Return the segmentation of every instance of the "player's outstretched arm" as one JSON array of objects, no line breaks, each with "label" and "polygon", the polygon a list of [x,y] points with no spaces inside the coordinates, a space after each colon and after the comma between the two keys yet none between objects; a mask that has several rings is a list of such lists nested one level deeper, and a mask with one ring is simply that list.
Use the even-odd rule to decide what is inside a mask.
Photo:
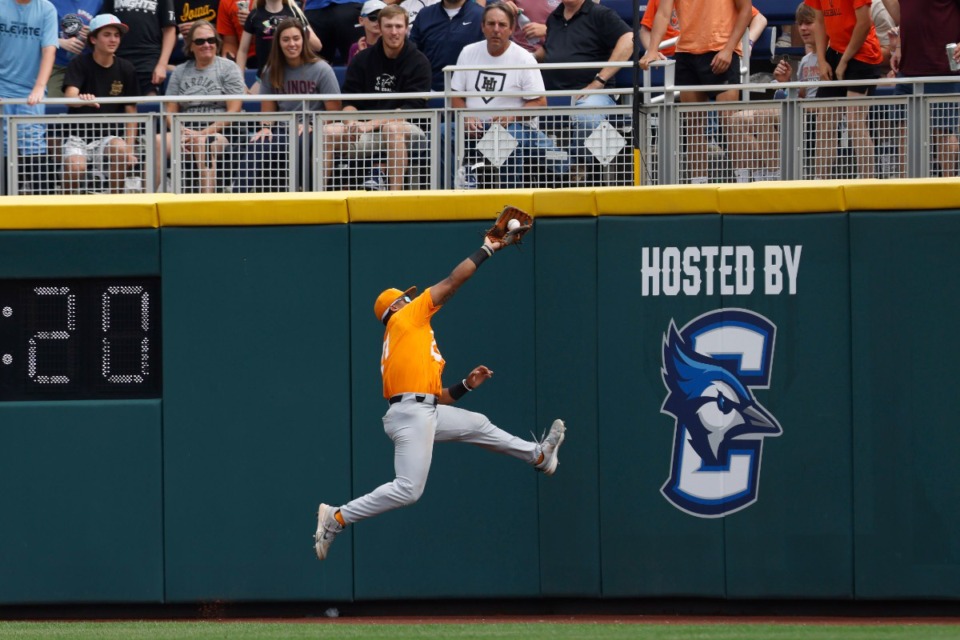
[{"label": "player's outstretched arm", "polygon": [[481,248],[459,263],[445,279],[434,285],[430,289],[434,304],[439,306],[445,304],[454,294],[477,270],[480,265],[502,247],[503,243],[485,238]]},{"label": "player's outstretched arm", "polygon": [[439,402],[442,404],[452,404],[458,400],[467,393],[477,388],[493,375],[493,371],[484,365],[479,365],[471,371],[466,378],[448,388],[443,388]]}]

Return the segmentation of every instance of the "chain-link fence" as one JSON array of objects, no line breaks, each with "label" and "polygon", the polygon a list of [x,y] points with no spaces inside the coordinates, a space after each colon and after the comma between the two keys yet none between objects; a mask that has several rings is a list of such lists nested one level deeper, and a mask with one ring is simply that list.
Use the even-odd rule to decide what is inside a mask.
[{"label": "chain-link fence", "polygon": [[[560,106],[498,110],[451,108],[452,93],[430,94],[431,108],[385,112],[363,111],[261,113],[259,96],[243,96],[244,113],[173,113],[164,106],[178,99],[143,99],[137,115],[93,116],[1,116],[8,131],[3,185],[5,194],[164,193],[233,193],[298,191],[547,188],[865,178],[955,177],[960,169],[960,95],[922,93],[846,99],[799,99],[796,90],[803,83],[788,83],[786,99],[772,99],[771,85],[752,85],[765,98],[741,102],[675,103],[676,92],[664,87],[648,87],[649,94],[633,108],[631,90],[622,90],[614,107],[570,107],[567,94],[547,95]],[[306,105],[318,96],[290,96]]]},{"label": "chain-link fence", "polygon": [[602,185],[633,185],[633,169],[632,118],[628,109],[618,107],[613,109],[580,108],[534,109],[491,112],[457,110],[452,133],[456,143],[454,159],[445,177],[456,189],[551,188]]},{"label": "chain-link fence", "polygon": [[362,189],[374,191],[420,190],[440,187],[437,168],[440,160],[441,113],[437,110],[405,110],[401,113],[396,111],[383,112],[379,111],[320,113],[314,115],[312,127],[314,149],[312,167],[314,189],[319,191]]},{"label": "chain-link fence", "polygon": [[908,119],[917,115],[907,111],[905,99],[889,98],[854,98],[846,100],[815,100],[802,103],[797,129],[802,131],[799,161],[802,179],[898,178],[908,176],[909,151],[903,143]]},{"label": "chain-link fence", "polygon": [[115,115],[111,116],[56,117],[10,116],[7,120],[8,133],[7,194],[16,195],[119,193],[140,193],[153,191],[153,184],[149,178],[152,172],[154,156],[151,151],[154,134],[154,121],[150,116]]}]

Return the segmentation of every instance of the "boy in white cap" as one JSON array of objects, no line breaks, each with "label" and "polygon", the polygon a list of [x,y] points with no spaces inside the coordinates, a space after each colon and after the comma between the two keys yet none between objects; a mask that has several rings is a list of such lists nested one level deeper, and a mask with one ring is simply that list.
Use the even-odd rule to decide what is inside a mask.
[{"label": "boy in white cap", "polygon": [[350,63],[357,52],[375,44],[379,39],[381,34],[378,19],[380,10],[388,6],[381,0],[367,0],[362,6],[357,26],[364,28],[364,35],[351,45],[348,53],[347,64]]},{"label": "boy in white cap", "polygon": [[[64,96],[91,102],[91,106],[69,107],[69,113],[76,115],[137,113],[133,103],[97,103],[96,99],[102,97],[136,97],[140,95],[137,73],[132,63],[115,55],[123,36],[129,29],[113,14],[99,14],[90,21],[88,42],[92,50],[73,59],[67,67],[64,80]],[[113,122],[101,124],[81,124],[69,125],[62,152],[64,188],[66,192],[77,193],[88,169],[107,182],[110,193],[122,192],[127,171],[137,163],[136,149],[137,123],[131,122],[124,124]]]}]

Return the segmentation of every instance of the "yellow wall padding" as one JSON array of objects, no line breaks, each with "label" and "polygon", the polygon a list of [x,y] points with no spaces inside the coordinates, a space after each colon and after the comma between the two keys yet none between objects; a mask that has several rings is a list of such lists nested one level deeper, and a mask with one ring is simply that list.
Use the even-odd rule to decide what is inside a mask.
[{"label": "yellow wall padding", "polygon": [[233,194],[172,196],[158,201],[159,217],[162,226],[234,226],[257,225],[303,225],[344,223],[348,221],[347,192],[313,193],[298,193],[275,194]]},{"label": "yellow wall padding", "polygon": [[0,197],[0,229],[85,229],[122,228],[155,228],[159,226],[157,203],[160,195],[136,195],[118,194],[77,197],[49,196],[10,196]]},{"label": "yellow wall padding", "polygon": [[581,216],[597,216],[597,206],[595,190],[591,189],[577,188],[579,189],[542,189],[534,191],[534,207],[536,215],[545,216],[570,216],[574,217]]},{"label": "yellow wall padding", "polygon": [[511,205],[535,215],[533,208],[534,198],[532,190],[446,191],[432,191],[381,192],[371,193],[352,193],[349,199],[349,215],[352,222],[440,221],[445,220],[469,220],[476,219],[493,220],[504,206]]},{"label": "yellow wall padding", "polygon": [[674,214],[687,214],[720,213],[716,185],[684,185],[678,186],[625,187],[619,188],[599,188],[595,190],[599,215]]},{"label": "yellow wall padding", "polygon": [[209,195],[138,194],[75,196],[0,196],[0,229],[155,228],[159,226],[226,226],[340,224],[351,222],[387,222],[465,220],[493,220],[504,205],[514,205],[538,217],[670,214],[769,214],[896,210],[960,209],[960,179],[887,180],[774,182],[743,184],[519,190],[288,193],[280,194],[231,194]]},{"label": "yellow wall padding", "polygon": [[849,211],[864,211],[893,210],[904,211],[924,209],[960,209],[960,179],[946,179],[929,178],[892,181],[858,181],[844,186],[845,197]]},{"label": "yellow wall padding", "polygon": [[842,212],[848,210],[842,181],[792,181],[790,182],[771,182],[718,185],[718,192],[720,211],[726,214],[774,214],[797,213]]}]

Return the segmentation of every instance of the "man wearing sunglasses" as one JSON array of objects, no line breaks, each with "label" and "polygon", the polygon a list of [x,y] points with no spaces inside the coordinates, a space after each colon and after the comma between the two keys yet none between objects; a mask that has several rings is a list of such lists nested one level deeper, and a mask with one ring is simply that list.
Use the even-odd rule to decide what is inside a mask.
[{"label": "man wearing sunglasses", "polygon": [[332,541],[346,525],[415,503],[423,493],[431,465],[434,442],[465,442],[522,460],[548,476],[554,473],[558,464],[558,450],[565,437],[565,426],[563,420],[556,419],[542,441],[524,441],[494,426],[486,416],[454,407],[453,403],[491,378],[494,372],[483,365],[477,366],[462,380],[448,387],[442,387],[441,377],[445,362],[439,350],[431,325],[431,318],[477,270],[480,265],[504,245],[486,238],[482,247],[457,265],[447,277],[416,296],[416,286],[403,291],[394,288],[383,290],[375,301],[374,314],[385,326],[381,363],[384,397],[389,405],[383,420],[385,431],[395,444],[395,479],[340,507],[320,504],[314,547],[319,560],[325,559]]}]

